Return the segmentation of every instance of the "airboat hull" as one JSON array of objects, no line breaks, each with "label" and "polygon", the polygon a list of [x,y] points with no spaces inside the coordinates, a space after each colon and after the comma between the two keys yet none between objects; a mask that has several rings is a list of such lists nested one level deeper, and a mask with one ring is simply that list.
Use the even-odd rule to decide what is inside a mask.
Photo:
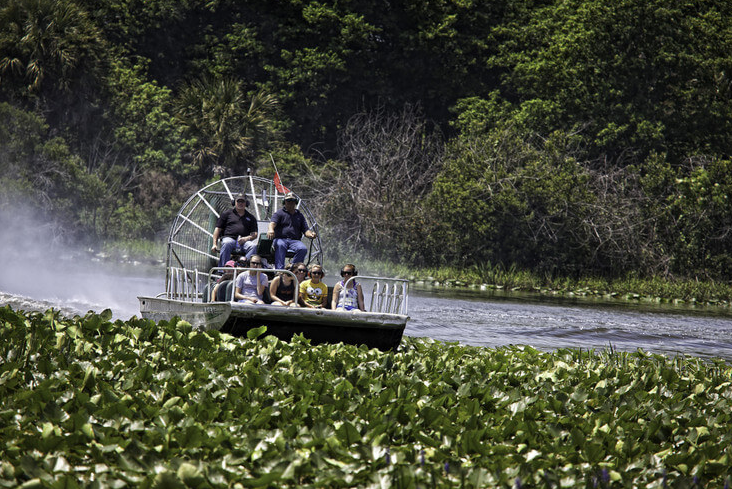
[{"label": "airboat hull", "polygon": [[321,309],[295,308],[227,302],[197,303],[157,297],[139,297],[141,313],[142,317],[156,321],[167,320],[177,317],[187,321],[197,328],[206,330],[213,329],[236,336],[245,336],[250,329],[267,325],[267,334],[273,335],[284,341],[289,341],[295,334],[301,334],[310,340],[312,344],[331,343],[340,343],[361,345],[386,351],[396,349],[400,343],[409,316],[399,314],[366,312],[356,313]]}]

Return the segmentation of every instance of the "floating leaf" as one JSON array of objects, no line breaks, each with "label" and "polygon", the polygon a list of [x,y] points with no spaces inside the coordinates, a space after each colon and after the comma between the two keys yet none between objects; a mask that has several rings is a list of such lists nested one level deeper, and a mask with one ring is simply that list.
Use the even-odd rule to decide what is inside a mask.
[{"label": "floating leaf", "polygon": [[267,330],[267,326],[261,326],[259,327],[250,329],[247,333],[247,338],[251,340],[252,340],[256,339],[265,334]]}]

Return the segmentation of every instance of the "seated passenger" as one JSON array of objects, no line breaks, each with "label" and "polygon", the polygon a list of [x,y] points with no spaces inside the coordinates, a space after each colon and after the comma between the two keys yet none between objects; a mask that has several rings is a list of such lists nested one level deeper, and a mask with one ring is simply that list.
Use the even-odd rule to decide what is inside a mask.
[{"label": "seated passenger", "polygon": [[311,277],[300,283],[300,299],[301,305],[310,308],[324,308],[327,300],[328,288],[326,284],[321,281],[322,277],[324,276],[324,272],[321,266],[316,264],[311,266],[309,274]]},{"label": "seated passenger", "polygon": [[298,198],[291,192],[284,196],[284,207],[276,211],[272,216],[267,233],[267,237],[272,240],[275,257],[275,268],[283,270],[287,251],[294,252],[293,262],[303,262],[307,253],[307,248],[301,240],[303,234],[312,240],[317,236],[314,231],[310,230],[303,214],[297,208]]},{"label": "seated passenger", "polygon": [[222,276],[217,279],[216,283],[211,292],[211,297],[210,299],[212,302],[216,300],[216,296],[219,288],[220,288],[222,282],[226,280],[233,280],[233,269],[237,265],[233,260],[229,260],[224,266],[232,269],[232,270],[228,270],[224,272]]},{"label": "seated passenger", "polygon": [[[270,291],[271,305],[291,307],[297,307],[295,284],[295,279],[289,273],[280,272],[272,281],[270,285]],[[301,268],[306,272],[307,270],[302,263],[295,263],[287,269],[297,274],[297,270]],[[301,280],[305,276],[300,276]]]},{"label": "seated passenger", "polygon": [[357,275],[357,271],[354,264],[346,264],[342,269],[340,273],[343,279],[335,285],[332,298],[332,309],[336,310],[358,312],[365,311],[363,294],[361,286],[355,279],[348,282],[349,279]]},{"label": "seated passenger", "polygon": [[[236,280],[235,295],[235,299],[241,302],[259,304],[264,304],[263,298],[265,289],[268,284],[267,276],[262,272],[255,270],[240,273]],[[249,264],[253,268],[262,266],[261,257],[255,254],[251,256]]]},{"label": "seated passenger", "polygon": [[218,249],[217,242],[221,237],[221,249],[219,257],[219,268],[231,259],[232,252],[236,250],[245,254],[249,258],[256,252],[258,224],[256,218],[246,210],[248,203],[246,196],[242,193],[236,196],[234,203],[234,208],[222,212],[217,221],[213,236],[213,245],[211,251],[215,253]]}]

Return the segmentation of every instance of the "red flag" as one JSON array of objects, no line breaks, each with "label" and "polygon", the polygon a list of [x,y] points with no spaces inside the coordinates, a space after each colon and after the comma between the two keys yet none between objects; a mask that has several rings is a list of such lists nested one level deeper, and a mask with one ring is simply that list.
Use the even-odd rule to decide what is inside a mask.
[{"label": "red flag", "polygon": [[290,190],[281,183],[281,180],[279,175],[277,171],[276,170],[274,178],[274,182],[276,190],[280,193],[285,194],[290,192]]}]

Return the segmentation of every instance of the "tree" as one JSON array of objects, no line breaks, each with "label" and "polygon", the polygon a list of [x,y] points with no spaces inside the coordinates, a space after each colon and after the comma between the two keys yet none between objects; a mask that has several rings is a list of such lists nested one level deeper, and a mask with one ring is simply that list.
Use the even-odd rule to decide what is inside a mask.
[{"label": "tree", "polygon": [[50,135],[49,127],[41,117],[6,103],[0,103],[0,211],[9,214],[16,214],[24,208],[41,212],[48,222],[54,238],[77,237],[85,227],[84,217],[98,205],[104,186],[95,176],[86,172],[80,158],[72,153],[64,140]]},{"label": "tree", "polygon": [[103,41],[99,32],[84,10],[71,0],[8,0],[4,7],[0,8],[0,79],[4,86],[14,87],[12,91],[6,91],[6,96],[12,94],[23,98],[40,96],[54,112],[63,112],[75,101],[83,97],[93,84],[97,66],[102,56]]},{"label": "tree", "polygon": [[[145,66],[141,64],[132,66],[124,57],[111,63],[110,70],[104,81],[104,98],[106,109],[104,115],[97,120],[97,125],[79,143],[85,159],[87,171],[97,176],[107,189],[99,206],[89,215],[89,226],[100,236],[108,239],[138,237],[152,238],[161,227],[166,227],[177,207],[175,203],[182,198],[170,181],[180,184],[191,172],[181,159],[189,145],[182,135],[182,129],[171,114],[173,107],[173,97],[169,89],[147,80]],[[151,190],[156,191],[154,196],[148,195]]]},{"label": "tree", "polygon": [[213,173],[226,171],[243,172],[246,167],[246,161],[253,162],[248,153],[255,143],[266,137],[271,127],[271,118],[277,105],[276,97],[260,91],[249,98],[244,92],[242,82],[229,78],[216,79],[204,78],[189,85],[183,89],[177,102],[178,109],[177,116],[185,126],[188,134],[195,139],[193,154],[194,161],[208,172]]},{"label": "tree", "polygon": [[672,252],[673,259],[670,265],[671,270],[680,275],[689,275],[692,270],[693,276],[703,278],[730,281],[729,272],[732,268],[732,197],[732,160],[725,158],[696,157],[687,159],[682,178],[678,178],[673,192],[665,201],[668,226],[664,235]]},{"label": "tree", "polygon": [[320,176],[328,179],[315,186],[316,204],[337,240],[353,247],[361,247],[374,255],[396,260],[420,260],[422,231],[424,226],[423,199],[430,189],[431,184],[441,165],[442,149],[441,134],[428,124],[417,107],[406,106],[400,114],[390,115],[382,110],[355,114],[339,136],[339,161],[331,173],[325,172]]},{"label": "tree", "polygon": [[505,71],[503,93],[519,108],[515,119],[530,123],[530,130],[545,133],[560,128],[570,131],[582,130],[594,158],[606,154],[612,159],[632,148],[642,161],[651,152],[666,152],[671,160],[679,163],[686,155],[702,152],[710,154],[729,154],[732,150],[732,93],[730,75],[732,68],[732,5],[727,2],[706,2],[699,0],[681,3],[670,0],[624,0],[613,2],[598,0],[573,0],[540,7],[495,30],[501,43],[500,54],[491,60],[492,66]]}]

